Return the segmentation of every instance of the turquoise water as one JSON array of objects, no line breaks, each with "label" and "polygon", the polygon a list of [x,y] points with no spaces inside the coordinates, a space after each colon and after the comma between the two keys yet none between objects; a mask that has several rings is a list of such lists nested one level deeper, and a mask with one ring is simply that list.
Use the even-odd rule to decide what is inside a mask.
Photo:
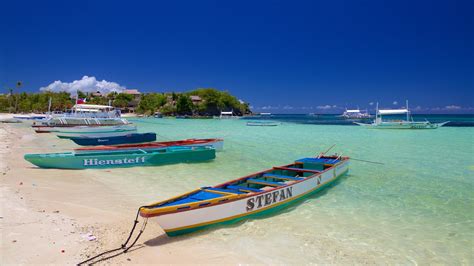
[{"label": "turquoise water", "polygon": [[221,137],[225,139],[224,149],[213,162],[127,169],[115,169],[105,172],[90,172],[99,180],[129,196],[138,206],[164,199],[199,187],[216,184],[275,166],[289,163],[296,159],[316,154],[335,144],[334,151],[354,158],[382,162],[383,165],[352,161],[349,174],[336,185],[278,215],[249,221],[230,227],[221,227],[182,237],[167,244],[178,248],[184,242],[199,245],[225,256],[240,258],[247,258],[249,262],[276,263],[297,263],[328,262],[339,263],[356,262],[472,264],[474,240],[474,127],[448,127],[435,130],[370,130],[357,126],[315,125],[285,123],[276,127],[246,127],[245,120],[135,119],[140,132],[157,132],[160,141],[175,139]]}]

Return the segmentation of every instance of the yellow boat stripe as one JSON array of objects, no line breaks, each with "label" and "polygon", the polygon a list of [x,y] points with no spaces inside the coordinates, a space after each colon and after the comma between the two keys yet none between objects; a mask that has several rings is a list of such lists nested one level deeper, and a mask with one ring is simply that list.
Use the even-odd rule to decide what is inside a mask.
[{"label": "yellow boat stripe", "polygon": [[[224,218],[207,222],[205,222],[188,226],[180,227],[171,229],[163,230],[166,232],[173,232],[191,228],[203,226],[211,224],[216,223],[222,222],[234,219],[253,214],[275,207],[288,202],[291,201],[295,200],[308,194],[330,182],[331,182],[336,178],[331,178],[331,179],[312,189],[302,194],[292,198],[282,201],[270,206],[262,208],[252,212],[249,212],[237,215]],[[337,177],[341,176],[349,170],[347,169]]]}]

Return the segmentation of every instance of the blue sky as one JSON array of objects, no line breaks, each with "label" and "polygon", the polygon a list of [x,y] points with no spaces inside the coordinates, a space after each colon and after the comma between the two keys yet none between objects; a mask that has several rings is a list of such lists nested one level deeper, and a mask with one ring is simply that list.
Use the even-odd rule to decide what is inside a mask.
[{"label": "blue sky", "polygon": [[0,8],[0,25],[2,40],[0,44],[0,85],[2,90],[20,80],[24,82],[23,90],[35,92],[57,80],[69,83],[87,76],[147,92],[184,91],[200,87],[212,87],[226,90],[251,104],[256,111],[266,110],[276,113],[338,112],[345,107],[372,108],[368,103],[379,101],[383,107],[396,107],[409,98],[411,106],[421,112],[474,112],[474,22],[472,1],[336,1],[45,1],[2,1]]}]

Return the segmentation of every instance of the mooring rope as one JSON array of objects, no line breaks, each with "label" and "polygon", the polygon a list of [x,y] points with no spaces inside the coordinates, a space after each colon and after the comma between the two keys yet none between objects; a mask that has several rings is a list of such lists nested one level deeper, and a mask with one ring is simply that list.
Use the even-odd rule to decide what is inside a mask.
[{"label": "mooring rope", "polygon": [[[138,210],[131,230],[129,235],[127,239],[121,246],[121,247],[103,252],[97,255],[79,263],[76,265],[92,265],[99,262],[104,261],[117,256],[124,253],[128,252],[128,250],[134,246],[144,231],[146,227],[148,219],[149,218],[145,218],[138,234],[132,243],[127,247],[127,245],[131,239],[132,235],[136,228],[136,226],[139,222],[138,219],[139,213],[141,208],[146,206],[141,206]],[[110,253],[117,252],[117,251],[121,251],[122,252],[106,257],[100,258],[105,255]],[[96,260],[94,260],[98,258],[99,258],[101,259]]]}]

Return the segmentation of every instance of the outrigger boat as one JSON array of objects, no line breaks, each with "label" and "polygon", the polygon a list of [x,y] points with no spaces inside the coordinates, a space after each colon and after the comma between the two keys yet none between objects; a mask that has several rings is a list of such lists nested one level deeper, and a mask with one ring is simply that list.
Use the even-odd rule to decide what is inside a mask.
[{"label": "outrigger boat", "polygon": [[200,162],[215,159],[215,150],[211,147],[205,146],[203,147],[168,147],[145,150],[139,149],[119,151],[120,152],[111,152],[105,151],[101,153],[96,152],[86,153],[88,152],[78,153],[73,152],[57,153],[35,154],[25,154],[24,159],[39,167],[44,168],[73,169],[119,168],[122,167],[147,166],[154,166],[167,164],[180,163]]},{"label": "outrigger boat", "polygon": [[87,147],[74,149],[76,153],[89,152],[119,151],[128,150],[139,149],[144,150],[160,148],[176,146],[186,146],[190,147],[209,146],[213,147],[217,151],[223,151],[224,139],[187,139],[185,140],[172,141],[160,142],[154,142],[138,144],[129,144],[115,145],[105,146]]},{"label": "outrigger boat", "polygon": [[91,137],[103,137],[122,136],[133,133],[136,133],[137,129],[136,125],[128,124],[129,125],[107,126],[96,127],[82,126],[64,128],[60,128],[54,132],[59,138],[82,137],[88,136]]},{"label": "outrigger boat", "polygon": [[[120,124],[117,119],[100,119],[102,121],[98,121],[99,119],[92,119],[97,122],[99,123],[97,124],[87,124],[89,125],[83,124],[42,124],[44,123],[38,124],[33,124],[32,127],[35,131],[37,133],[46,133],[57,132],[62,130],[66,128],[72,128],[80,126],[84,127],[93,128],[108,127],[113,126],[130,125],[131,123],[124,119],[120,119]],[[113,120],[111,121],[106,121],[108,120]]]},{"label": "outrigger boat", "polygon": [[358,109],[360,108],[354,109],[347,109],[346,107],[346,109],[342,115],[340,116],[346,119],[367,119],[371,117],[367,110],[364,111],[366,112],[362,112]]},{"label": "outrigger boat", "polygon": [[281,209],[296,201],[322,189],[348,172],[349,158],[338,156],[322,156],[315,158],[305,158],[298,160],[291,164],[273,168],[212,187],[204,187],[176,197],[146,206],[140,208],[139,212],[142,217],[149,218],[153,217],[163,229],[168,236],[174,236],[206,228],[212,225],[230,223]]},{"label": "outrigger boat", "polygon": [[280,122],[266,121],[250,121],[245,124],[248,126],[277,126],[281,124]]},{"label": "outrigger boat", "polygon": [[79,145],[84,146],[110,145],[128,144],[135,143],[140,143],[156,141],[156,133],[133,133],[120,136],[116,136],[94,137],[87,136],[79,137],[69,137],[69,139]]},{"label": "outrigger boat", "polygon": [[[405,109],[396,109],[378,110],[378,102],[376,109],[376,117],[374,121],[370,124],[354,122],[355,124],[371,129],[436,129],[443,126],[450,122],[448,121],[440,123],[432,123],[428,121],[414,121],[412,117],[410,120],[410,112],[408,108],[408,102],[407,100]],[[406,120],[384,120],[381,118],[385,115],[406,115]]]}]

